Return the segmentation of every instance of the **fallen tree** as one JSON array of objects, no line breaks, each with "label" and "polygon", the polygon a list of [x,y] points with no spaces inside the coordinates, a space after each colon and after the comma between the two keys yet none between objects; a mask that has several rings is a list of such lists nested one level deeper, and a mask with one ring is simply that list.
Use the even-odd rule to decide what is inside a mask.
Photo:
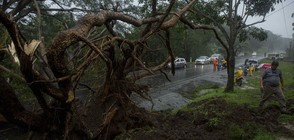
[{"label": "fallen tree", "polygon": [[[19,68],[22,75],[21,76],[38,102],[41,111],[35,112],[26,109],[20,102],[16,95],[15,91],[10,85],[3,75],[5,68],[1,67],[3,71],[0,76],[1,80],[0,93],[1,97],[0,102],[0,113],[10,122],[34,131],[43,132],[47,135],[52,134],[58,138],[69,139],[75,136],[82,138],[95,139],[112,139],[126,129],[128,129],[148,124],[148,119],[147,112],[137,107],[130,98],[131,94],[138,94],[144,98],[148,98],[147,93],[149,87],[145,85],[140,85],[135,82],[145,76],[153,74],[157,71],[163,69],[167,63],[174,60],[174,56],[170,46],[170,41],[168,29],[174,26],[185,13],[196,1],[192,0],[176,11],[171,11],[176,1],[171,1],[164,13],[158,14],[154,8],[153,13],[150,17],[142,19],[138,19],[120,12],[112,11],[101,11],[93,13],[89,13],[84,16],[72,27],[58,33],[52,40],[50,44],[46,47],[43,38],[39,34],[39,40],[40,44],[31,45],[34,41],[29,41],[23,36],[22,31],[17,22],[32,12],[37,11],[39,16],[43,13],[36,1],[24,0],[14,3],[8,3],[4,0],[0,14],[1,23],[5,27],[14,47],[16,55],[19,61]],[[80,80],[84,77],[90,65],[103,63],[103,69],[104,73],[100,83],[96,85],[96,91],[89,86],[86,86],[94,92],[90,102],[86,104],[79,104],[76,95],[78,85],[82,84]],[[142,62],[142,57],[150,48],[147,41],[152,38],[162,38],[162,44],[158,46],[162,49],[166,49],[169,55],[166,59],[156,66],[148,67]],[[145,27],[140,36],[135,39],[128,39],[121,36],[113,29],[116,21],[124,22],[135,27]],[[96,27],[103,27],[109,32],[106,34],[101,34],[96,40],[91,40],[89,34],[94,31]],[[76,54],[71,56],[66,52],[72,49],[80,49],[84,53]],[[79,58],[79,62],[75,63],[71,61],[74,58]],[[138,69],[142,70],[139,73],[131,74]],[[153,8],[156,7],[157,2],[153,1]],[[13,7],[15,8],[11,11],[6,7]]]}]

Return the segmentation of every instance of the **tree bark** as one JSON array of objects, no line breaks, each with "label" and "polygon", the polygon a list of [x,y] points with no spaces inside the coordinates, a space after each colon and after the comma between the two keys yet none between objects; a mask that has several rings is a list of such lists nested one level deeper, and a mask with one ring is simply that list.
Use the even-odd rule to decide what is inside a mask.
[{"label": "tree bark", "polygon": [[131,101],[130,96],[133,92],[146,92],[148,88],[137,85],[133,82],[125,78],[125,76],[121,76],[121,71],[116,71],[114,67],[108,74],[109,77],[106,80],[104,84],[101,92],[97,93],[95,99],[90,104],[88,108],[87,112],[91,112],[91,116],[84,116],[83,120],[90,131],[92,133],[93,139],[100,139],[111,140],[115,138],[119,134],[125,131],[125,129],[131,129],[136,127],[150,125],[150,123],[145,110],[140,109]]},{"label": "tree bark", "polygon": [[28,129],[29,128],[36,131],[49,131],[47,130],[53,131],[57,130],[58,126],[52,124],[54,123],[49,121],[51,121],[46,115],[42,114],[35,114],[32,112],[27,111],[22,105],[17,98],[13,89],[12,88],[0,74],[0,77],[0,105],[0,112],[8,121]]},{"label": "tree bark", "polygon": [[225,92],[230,92],[234,91],[234,79],[235,63],[235,56],[233,55],[234,49],[231,47],[229,47],[229,49],[230,53],[226,54],[228,55],[228,60],[227,69],[228,79],[226,87],[224,91]]}]

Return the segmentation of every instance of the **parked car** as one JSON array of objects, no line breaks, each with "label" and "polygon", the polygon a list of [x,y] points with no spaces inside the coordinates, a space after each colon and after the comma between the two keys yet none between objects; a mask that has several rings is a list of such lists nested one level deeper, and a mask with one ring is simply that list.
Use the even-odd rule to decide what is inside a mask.
[{"label": "parked car", "polygon": [[220,58],[221,59],[225,58],[220,54],[212,54],[210,58],[211,62],[212,61],[217,58],[218,60]]},{"label": "parked car", "polygon": [[258,69],[266,69],[271,67],[271,64],[269,63],[264,63],[260,64],[257,68]]},{"label": "parked car", "polygon": [[202,65],[211,63],[211,61],[209,57],[207,56],[202,56],[198,57],[195,61],[196,66],[198,64],[202,64]]},{"label": "parked car", "polygon": [[[186,58],[176,58],[174,62],[175,66],[175,68],[186,68],[187,64],[186,60],[184,59]],[[171,63],[170,63],[166,66],[169,68],[171,68]]]},{"label": "parked car", "polygon": [[253,59],[249,59],[247,62],[247,64],[251,65],[249,64],[252,64],[256,69],[259,65],[258,60]]}]

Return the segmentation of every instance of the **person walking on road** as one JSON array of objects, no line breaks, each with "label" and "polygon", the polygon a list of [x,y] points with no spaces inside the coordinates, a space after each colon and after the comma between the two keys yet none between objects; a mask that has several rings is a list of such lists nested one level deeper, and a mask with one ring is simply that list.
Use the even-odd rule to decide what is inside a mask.
[{"label": "person walking on road", "polygon": [[250,59],[245,59],[245,61],[244,65],[246,66],[249,60]]},{"label": "person walking on road", "polygon": [[217,65],[217,69],[219,72],[222,68],[222,61],[220,57],[218,59]]},{"label": "person walking on road", "polygon": [[282,112],[287,113],[286,104],[285,98],[282,90],[283,88],[284,82],[283,84],[282,71],[279,69],[276,68],[279,66],[279,62],[275,60],[271,63],[271,68],[266,69],[261,76],[260,81],[261,90],[263,94],[259,106],[261,108],[263,108],[265,102],[274,94],[277,98],[280,104]]},{"label": "person walking on road", "polygon": [[250,63],[249,70],[249,75],[252,76],[253,75],[253,71],[255,71],[255,67],[251,64]]},{"label": "person walking on road", "polygon": [[222,66],[223,68],[227,68],[227,61],[224,59],[222,59]]},{"label": "person walking on road", "polygon": [[214,59],[213,60],[213,70],[215,73],[216,69],[218,63],[218,59],[216,58]]}]

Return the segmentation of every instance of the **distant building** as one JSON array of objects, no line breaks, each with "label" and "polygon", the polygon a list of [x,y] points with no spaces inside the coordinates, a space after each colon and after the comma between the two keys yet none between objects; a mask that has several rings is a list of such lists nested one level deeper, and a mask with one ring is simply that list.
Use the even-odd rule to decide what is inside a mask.
[{"label": "distant building", "polygon": [[240,57],[245,55],[244,52],[241,52],[236,55]]},{"label": "distant building", "polygon": [[267,58],[275,60],[276,59],[284,59],[285,55],[285,53],[268,53],[267,56]]}]

